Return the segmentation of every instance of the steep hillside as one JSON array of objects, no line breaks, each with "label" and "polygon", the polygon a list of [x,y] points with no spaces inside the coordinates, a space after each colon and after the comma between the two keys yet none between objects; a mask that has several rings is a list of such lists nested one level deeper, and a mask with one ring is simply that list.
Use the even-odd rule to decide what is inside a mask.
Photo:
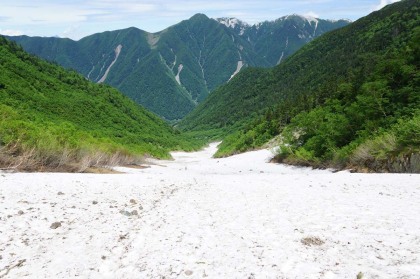
[{"label": "steep hillside", "polygon": [[68,39],[31,37],[23,36],[9,38],[22,45],[25,50],[48,60],[57,62],[65,67],[74,69],[92,81],[105,83],[117,88],[138,103],[169,120],[180,119],[206,98],[208,94],[218,86],[227,82],[240,71],[249,66],[269,67],[278,64],[307,42],[326,32],[347,25],[347,21],[333,22],[296,16],[285,17],[273,22],[267,22],[251,26],[243,23],[239,26],[230,22],[240,22],[235,19],[211,19],[202,14],[199,14],[157,33],[149,33],[135,28],[106,32],[86,37],[77,42]]},{"label": "steep hillside", "polygon": [[[339,165],[349,164],[359,147],[371,140],[370,145],[375,147],[377,153],[382,148],[380,143],[375,143],[375,137],[384,137],[385,130],[391,136],[393,142],[381,156],[383,160],[403,154],[408,155],[419,149],[418,134],[420,100],[419,91],[419,16],[420,6],[419,1],[407,0],[386,7],[382,10],[371,14],[346,27],[329,33],[310,43],[280,65],[270,70],[252,69],[242,72],[228,84],[219,88],[181,123],[180,127],[184,129],[199,130],[223,129],[227,131],[239,131],[225,140],[218,155],[228,154],[259,146],[282,131],[282,140],[287,143],[289,155],[285,158],[294,158],[296,162],[318,165],[333,161]],[[371,167],[378,158],[372,153],[368,163],[360,159],[357,164]],[[395,167],[383,167],[389,170]]]},{"label": "steep hillside", "polygon": [[73,170],[81,170],[91,165],[106,164],[114,162],[123,162],[133,158],[147,154],[159,157],[169,157],[168,151],[181,148],[191,149],[192,145],[184,140],[159,118],[138,105],[109,86],[93,84],[77,73],[41,60],[25,52],[15,44],[0,36],[0,167],[13,167],[27,169],[38,169],[43,167],[63,169],[65,165]]}]

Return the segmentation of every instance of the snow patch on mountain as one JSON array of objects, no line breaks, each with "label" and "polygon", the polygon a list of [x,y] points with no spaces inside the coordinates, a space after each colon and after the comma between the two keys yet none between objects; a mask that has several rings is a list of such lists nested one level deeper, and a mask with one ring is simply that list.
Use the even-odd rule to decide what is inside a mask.
[{"label": "snow patch on mountain", "polygon": [[114,51],[115,51],[115,58],[109,66],[105,72],[105,73],[102,77],[98,82],[99,83],[103,83],[106,79],[108,75],[110,70],[117,60],[119,56],[122,49],[122,44],[118,45]]},{"label": "snow patch on mountain", "polygon": [[240,72],[240,71],[244,65],[243,61],[238,61],[237,68],[230,78],[229,81]]},{"label": "snow patch on mountain", "polygon": [[[320,21],[326,21],[334,23],[343,20],[349,22],[349,23],[353,21],[345,19],[333,20],[322,20],[318,18],[311,14],[303,15],[295,14],[287,15],[271,21],[266,20],[266,21],[256,23],[251,25],[236,18],[230,17],[232,18],[226,17],[216,19],[219,23],[224,25],[229,28],[239,30],[239,35],[244,35],[246,30],[250,28],[255,28],[257,31],[264,25],[277,23],[288,20],[299,19],[309,23],[309,25],[313,26],[314,30],[312,36],[314,37]],[[294,25],[292,26],[296,29],[299,28]]]},{"label": "snow patch on mountain", "polygon": [[289,41],[289,37],[287,37],[284,50],[283,50],[281,55],[277,63],[277,65],[281,63],[283,59],[284,55],[284,51],[287,49]]},{"label": "snow patch on mountain", "polygon": [[181,85],[180,76],[180,74],[183,69],[183,64],[180,64],[178,67],[178,72],[176,76],[175,77],[175,78],[179,85]]},{"label": "snow patch on mountain", "polygon": [[96,66],[92,66],[92,68],[89,73],[88,72],[87,78],[90,79],[90,76],[93,71],[94,71],[95,67]]},{"label": "snow patch on mountain", "polygon": [[237,26],[248,26],[250,25],[236,18],[229,18],[223,17],[225,18],[218,18],[217,21],[222,24],[226,26],[227,27],[231,28],[235,28]]},{"label": "snow patch on mountain", "polygon": [[231,18],[223,17],[225,18],[220,18],[216,19],[219,23],[224,25],[229,28],[234,29],[239,28],[239,35],[243,35],[246,29],[250,27],[250,25],[236,18]]},{"label": "snow patch on mountain", "polygon": [[280,64],[284,56],[284,51],[283,51],[277,63],[277,65]]},{"label": "snow patch on mountain", "polygon": [[318,20],[318,19],[312,16],[308,15],[296,15],[307,21],[311,24],[313,22],[317,25],[319,21]]}]

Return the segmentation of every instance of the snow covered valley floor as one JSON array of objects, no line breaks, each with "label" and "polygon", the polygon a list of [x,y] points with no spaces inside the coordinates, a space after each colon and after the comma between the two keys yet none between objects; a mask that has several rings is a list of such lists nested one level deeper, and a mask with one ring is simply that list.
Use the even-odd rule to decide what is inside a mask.
[{"label": "snow covered valley floor", "polygon": [[315,170],[265,163],[272,154],[266,150],[251,152],[223,159],[210,159],[216,147],[212,145],[203,151],[194,153],[173,153],[175,161],[160,161],[146,169],[118,168],[123,174],[0,173],[0,278],[281,278],[355,278],[361,271],[364,278],[420,278],[420,175],[406,174],[353,174],[346,172],[333,173],[327,170]]}]

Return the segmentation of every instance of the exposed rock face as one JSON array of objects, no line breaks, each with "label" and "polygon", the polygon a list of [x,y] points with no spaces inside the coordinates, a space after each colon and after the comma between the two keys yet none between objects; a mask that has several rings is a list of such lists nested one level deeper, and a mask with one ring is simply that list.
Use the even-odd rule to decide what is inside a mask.
[{"label": "exposed rock face", "polygon": [[413,153],[407,156],[394,158],[393,159],[389,159],[387,163],[387,168],[389,172],[398,173],[420,173],[420,153]]},{"label": "exposed rock face", "polygon": [[390,158],[386,160],[371,160],[365,161],[361,167],[365,167],[374,172],[389,173],[387,172],[394,173],[420,173],[420,153],[413,153],[408,155]]}]

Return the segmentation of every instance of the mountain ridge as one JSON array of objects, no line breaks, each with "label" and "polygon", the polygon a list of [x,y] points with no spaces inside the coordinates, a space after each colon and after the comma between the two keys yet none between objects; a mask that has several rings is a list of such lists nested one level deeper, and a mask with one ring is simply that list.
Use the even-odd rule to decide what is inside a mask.
[{"label": "mountain ridge", "polygon": [[[168,120],[175,120],[183,117],[206,98],[209,93],[244,69],[251,66],[269,67],[277,64],[313,38],[309,35],[314,33],[314,27],[302,19],[292,17],[283,21],[283,24],[265,23],[264,27],[244,30],[242,34],[203,14],[196,14],[190,18],[156,33],[149,33],[135,27],[93,34],[76,41],[68,39],[21,36],[8,38],[22,45],[26,51],[69,68],[75,69],[89,79],[95,82],[102,81],[118,89],[130,98]],[[332,24],[322,20],[314,37],[347,24],[343,22]]]}]

